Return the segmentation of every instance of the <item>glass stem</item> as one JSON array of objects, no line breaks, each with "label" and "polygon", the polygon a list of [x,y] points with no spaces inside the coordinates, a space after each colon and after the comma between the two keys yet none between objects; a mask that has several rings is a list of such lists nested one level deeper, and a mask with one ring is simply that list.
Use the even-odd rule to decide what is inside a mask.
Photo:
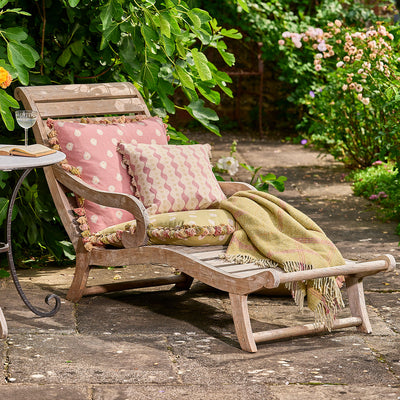
[{"label": "glass stem", "polygon": [[28,129],[26,128],[24,129],[25,133],[25,146],[29,145],[28,144]]}]

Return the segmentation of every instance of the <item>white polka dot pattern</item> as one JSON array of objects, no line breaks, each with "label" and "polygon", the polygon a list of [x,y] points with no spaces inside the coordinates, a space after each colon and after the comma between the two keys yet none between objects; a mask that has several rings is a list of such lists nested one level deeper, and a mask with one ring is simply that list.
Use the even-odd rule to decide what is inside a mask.
[{"label": "white polka dot pattern", "polygon": [[[160,145],[167,145],[166,130],[160,118],[152,117],[139,122],[131,122],[123,124],[88,124],[60,121],[54,121],[54,125],[61,150],[66,153],[66,157],[69,163],[79,169],[82,179],[86,182],[101,190],[132,194],[131,180],[126,167],[122,162],[122,157],[116,152],[116,146],[120,140],[129,142],[133,141],[148,144],[155,142]],[[86,200],[84,204],[90,230],[93,233],[112,225],[132,219],[132,215],[123,210],[102,207]]]}]

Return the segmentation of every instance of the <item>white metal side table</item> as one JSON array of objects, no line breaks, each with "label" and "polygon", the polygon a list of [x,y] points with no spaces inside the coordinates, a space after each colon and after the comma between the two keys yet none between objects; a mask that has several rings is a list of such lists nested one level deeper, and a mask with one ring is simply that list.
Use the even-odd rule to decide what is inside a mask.
[{"label": "white metal side table", "polygon": [[[60,298],[52,293],[46,296],[45,301],[48,305],[52,298],[55,302],[53,309],[47,312],[42,311],[34,307],[29,301],[23,291],[18,279],[14,262],[12,250],[11,231],[12,214],[15,201],[19,190],[26,176],[35,168],[40,168],[52,165],[62,161],[65,157],[64,153],[58,151],[55,153],[39,157],[9,156],[0,156],[0,170],[5,171],[24,170],[18,180],[11,197],[8,207],[6,225],[6,243],[0,243],[0,253],[7,253],[10,272],[19,295],[29,309],[38,316],[47,317],[55,315],[58,311],[60,307]],[[4,315],[0,307],[0,338],[5,338],[8,333],[8,329]]]}]

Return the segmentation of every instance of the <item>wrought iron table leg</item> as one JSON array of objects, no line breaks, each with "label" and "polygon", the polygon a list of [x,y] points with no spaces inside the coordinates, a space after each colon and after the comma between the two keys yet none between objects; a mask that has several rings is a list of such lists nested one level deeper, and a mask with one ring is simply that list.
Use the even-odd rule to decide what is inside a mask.
[{"label": "wrought iron table leg", "polygon": [[60,307],[60,298],[54,294],[50,294],[46,296],[45,301],[48,305],[51,299],[55,299],[55,304],[52,310],[46,312],[39,310],[32,305],[27,298],[24,293],[18,279],[15,266],[12,252],[11,231],[11,223],[14,204],[19,190],[22,183],[26,177],[32,170],[34,168],[28,168],[23,172],[18,181],[13,191],[10,201],[8,209],[6,231],[6,237],[8,248],[7,252],[10,271],[16,288],[20,296],[26,305],[32,312],[41,317],[47,317],[55,315],[58,311]]}]

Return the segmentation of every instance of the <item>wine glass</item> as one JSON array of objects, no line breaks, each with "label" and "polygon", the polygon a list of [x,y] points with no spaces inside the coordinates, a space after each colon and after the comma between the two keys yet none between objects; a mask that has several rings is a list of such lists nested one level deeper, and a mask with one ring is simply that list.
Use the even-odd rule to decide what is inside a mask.
[{"label": "wine glass", "polygon": [[25,137],[24,144],[26,147],[28,144],[28,129],[32,127],[35,123],[37,118],[37,112],[32,110],[17,110],[16,112],[15,110],[16,119],[17,123],[23,128],[24,128],[25,133]]}]

